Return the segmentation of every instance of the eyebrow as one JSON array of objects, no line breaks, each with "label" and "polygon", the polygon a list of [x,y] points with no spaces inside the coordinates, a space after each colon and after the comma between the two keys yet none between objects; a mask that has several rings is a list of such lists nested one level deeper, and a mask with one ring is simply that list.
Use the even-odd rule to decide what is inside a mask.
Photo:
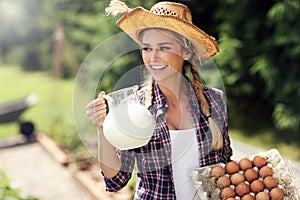
[{"label": "eyebrow", "polygon": [[[169,42],[164,42],[162,43],[158,43],[159,46],[166,45],[173,45],[173,43]],[[151,45],[146,43],[142,43],[142,45],[147,46],[151,46]]]}]

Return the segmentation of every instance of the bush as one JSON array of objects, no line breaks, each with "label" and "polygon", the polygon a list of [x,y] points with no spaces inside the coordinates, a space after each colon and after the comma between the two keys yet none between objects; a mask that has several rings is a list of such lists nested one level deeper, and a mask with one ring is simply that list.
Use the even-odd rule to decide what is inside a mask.
[{"label": "bush", "polygon": [[7,200],[5,199],[14,200],[38,200],[38,199],[34,197],[20,192],[18,188],[17,188],[12,184],[11,184],[9,180],[1,169],[0,170],[0,199]]}]

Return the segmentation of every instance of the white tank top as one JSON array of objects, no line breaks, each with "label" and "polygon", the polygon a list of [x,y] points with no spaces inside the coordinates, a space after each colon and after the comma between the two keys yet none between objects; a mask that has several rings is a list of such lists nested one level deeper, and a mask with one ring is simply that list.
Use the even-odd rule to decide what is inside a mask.
[{"label": "white tank top", "polygon": [[197,195],[195,196],[196,190],[192,182],[190,175],[191,169],[199,167],[198,160],[198,147],[195,129],[188,129],[186,130],[169,130],[171,138],[172,154],[172,163],[173,175],[175,187],[176,199],[181,200],[193,200],[193,196],[195,200],[200,198]]}]

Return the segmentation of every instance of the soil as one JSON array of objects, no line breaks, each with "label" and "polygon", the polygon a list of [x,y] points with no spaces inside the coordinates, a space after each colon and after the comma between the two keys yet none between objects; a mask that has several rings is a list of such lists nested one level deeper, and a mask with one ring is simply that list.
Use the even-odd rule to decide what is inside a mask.
[{"label": "soil", "polygon": [[[23,192],[35,196],[42,200],[64,200],[68,199],[77,200],[128,200],[132,199],[132,192],[128,188],[116,193],[110,193],[105,191],[104,184],[97,162],[94,158],[85,155],[75,161],[70,152],[64,151],[60,148],[49,138],[43,134],[39,134],[36,140],[26,141],[20,137],[10,140],[4,141],[0,141],[0,166],[11,180],[13,184],[20,188]],[[259,149],[237,141],[232,141],[232,146],[234,154],[232,160],[238,160],[249,155],[252,155],[266,150]],[[293,165],[293,172],[298,179],[296,184],[300,185],[300,164],[294,161],[290,161]]]},{"label": "soil", "polygon": [[116,193],[110,193],[105,191],[104,186],[103,177],[101,177],[97,163],[90,158],[83,159],[79,162],[73,162],[71,155],[66,153],[58,147],[55,144],[52,140],[43,134],[39,134],[35,140],[28,141],[21,137],[19,137],[0,142],[0,166],[11,181],[12,184],[26,194],[29,194],[42,200],[66,200],[70,199],[75,200],[127,200],[132,199],[131,196],[130,191],[126,189]]}]

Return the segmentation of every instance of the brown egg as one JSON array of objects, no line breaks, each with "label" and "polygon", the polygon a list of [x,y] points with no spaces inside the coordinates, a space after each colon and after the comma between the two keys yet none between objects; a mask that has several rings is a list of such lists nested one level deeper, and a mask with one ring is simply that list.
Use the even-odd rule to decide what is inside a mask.
[{"label": "brown egg", "polygon": [[235,200],[235,198],[234,197],[230,197],[225,200]]},{"label": "brown egg", "polygon": [[265,177],[263,181],[265,186],[267,189],[271,189],[277,186],[278,182],[275,180],[277,179],[275,179],[271,176],[267,176],[269,177]]},{"label": "brown egg", "polygon": [[220,177],[217,181],[217,186],[222,189],[223,188],[230,186],[230,181],[229,177],[225,176]]},{"label": "brown egg", "polygon": [[255,199],[254,196],[251,195],[251,194],[247,194],[245,195],[240,199],[243,200],[254,200]]},{"label": "brown egg", "polygon": [[234,174],[230,177],[230,179],[231,183],[236,186],[237,185],[240,183],[245,181],[245,177],[241,174],[240,173],[236,173]]},{"label": "brown egg", "polygon": [[249,194],[250,192],[250,186],[247,184],[242,182],[238,184],[235,189],[236,193],[239,197],[243,197],[245,194]]},{"label": "brown egg", "polygon": [[254,160],[252,161],[254,165],[255,166],[259,168],[260,168],[266,165],[266,158],[260,156],[256,156],[252,159]]},{"label": "brown egg", "polygon": [[248,169],[252,168],[252,162],[247,158],[242,158],[239,162],[240,169],[243,169],[241,170],[246,171]]},{"label": "brown egg", "polygon": [[282,190],[278,188],[274,188],[269,192],[271,193],[269,193],[272,200],[282,200],[284,198],[284,194]]},{"label": "brown egg", "polygon": [[263,182],[257,179],[258,180],[254,180],[250,185],[251,191],[255,193],[257,193],[263,190],[264,189],[264,185]]},{"label": "brown egg", "polygon": [[235,194],[234,190],[230,187],[224,187],[226,188],[222,189],[221,194],[222,199],[228,199],[230,197],[234,197],[235,195]]},{"label": "brown egg", "polygon": [[211,175],[214,177],[219,177],[224,175],[225,173],[225,169],[223,167],[219,166],[216,166],[212,168]]},{"label": "brown egg", "polygon": [[259,200],[269,200],[269,195],[267,193],[263,192],[259,192],[256,196],[256,198],[254,199]]},{"label": "brown egg", "polygon": [[273,169],[271,167],[267,166],[263,166],[259,171],[259,175],[263,178],[268,176],[272,176],[273,174]]},{"label": "brown egg", "polygon": [[252,168],[248,169],[247,169],[244,174],[245,179],[249,182],[253,182],[251,181],[258,179],[258,173]]},{"label": "brown egg", "polygon": [[239,172],[239,165],[238,163],[234,161],[231,161],[227,163],[225,167],[226,168],[226,172],[229,174],[233,174]]}]

